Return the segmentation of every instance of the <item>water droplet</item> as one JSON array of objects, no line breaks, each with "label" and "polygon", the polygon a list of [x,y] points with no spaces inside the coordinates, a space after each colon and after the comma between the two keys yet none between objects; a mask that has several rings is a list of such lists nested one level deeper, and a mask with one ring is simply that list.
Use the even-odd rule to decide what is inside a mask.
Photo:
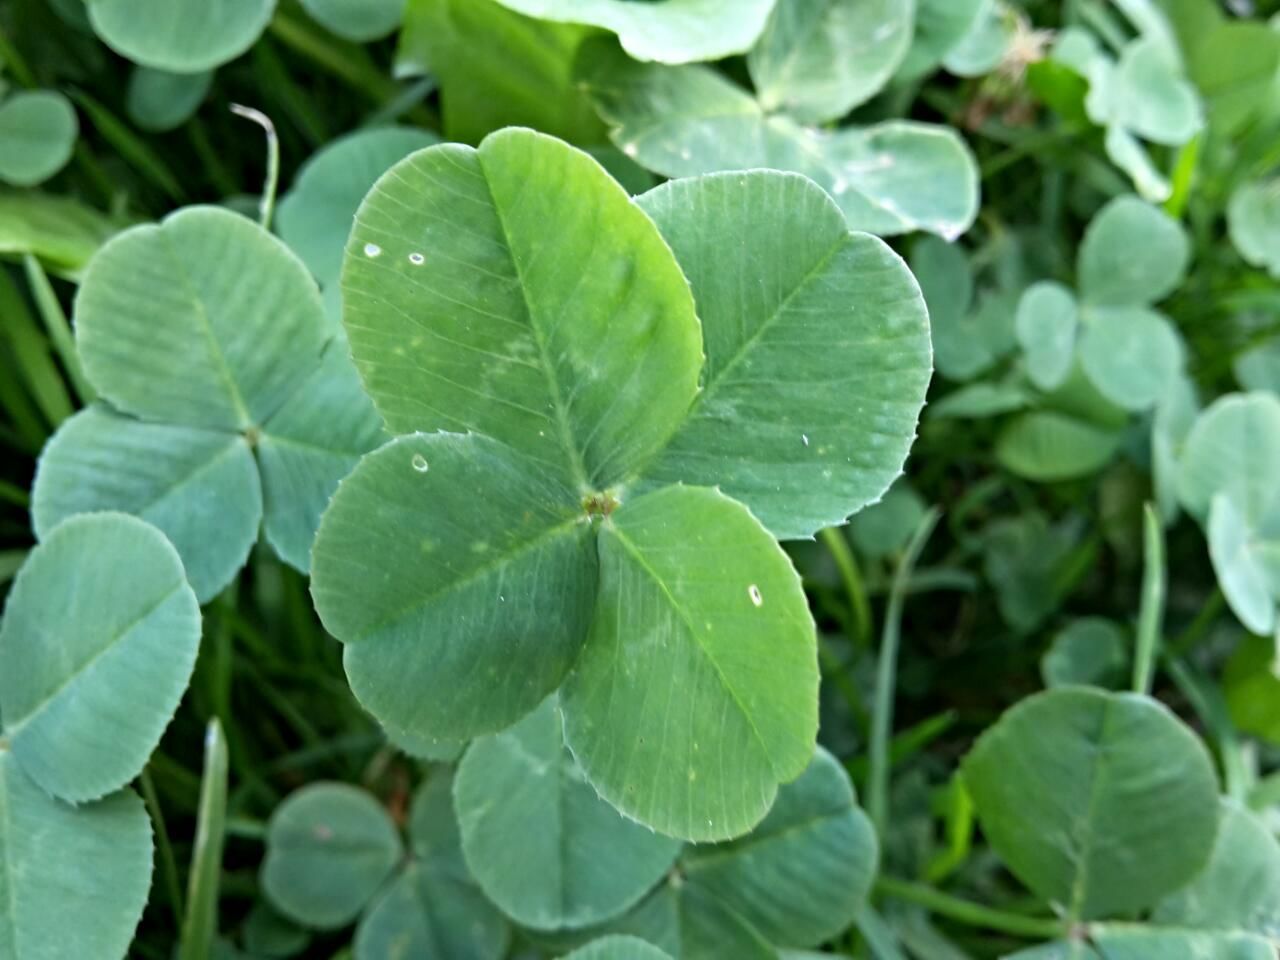
[{"label": "water droplet", "polygon": [[422,265],[425,261],[424,255],[416,251],[409,254],[408,257],[409,261],[414,265]]},{"label": "water droplet", "polygon": [[634,143],[629,143],[623,146],[623,152],[629,157],[633,158],[638,154],[637,145]]},{"label": "water droplet", "polygon": [[763,598],[760,590],[758,586],[752,583],[748,588],[748,594],[754,606],[759,607],[763,605]]},{"label": "water droplet", "polygon": [[369,242],[364,245],[363,251],[367,257],[375,258],[382,253],[382,248],[376,243]]},{"label": "water droplet", "polygon": [[424,473],[428,471],[429,467],[427,460],[420,454],[414,454],[411,461],[414,470],[421,473]]},{"label": "water droplet", "polygon": [[804,446],[808,447],[810,442],[808,437],[806,434],[802,434],[801,437]]}]

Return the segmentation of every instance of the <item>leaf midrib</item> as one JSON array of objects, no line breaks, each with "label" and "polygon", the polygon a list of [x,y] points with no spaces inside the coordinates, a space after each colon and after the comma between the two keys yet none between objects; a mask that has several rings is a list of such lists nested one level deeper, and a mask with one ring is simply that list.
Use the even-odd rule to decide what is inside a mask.
[{"label": "leaf midrib", "polygon": [[[1101,792],[1100,783],[1106,768],[1100,756],[1093,768],[1089,778],[1088,795],[1082,834],[1079,845],[1080,855],[1077,874],[1072,887],[1072,897],[1069,909],[1069,917],[1072,924],[1079,921],[1088,895],[1089,873],[1093,841],[1093,825],[1099,796]],[[1107,730],[1112,712],[1112,706],[1109,700],[1103,704],[1103,711],[1095,743],[1090,743],[1094,754],[1101,754],[1107,735]]]},{"label": "leaf midrib", "polygon": [[575,443],[566,407],[548,348],[538,321],[538,315],[530,299],[522,267],[512,246],[511,233],[503,206],[497,200],[485,169],[484,154],[477,150],[477,162],[480,167],[484,184],[501,230],[505,248],[513,268],[533,339],[536,345],[555,414],[555,418],[563,450],[568,455],[570,469],[582,492],[590,491],[592,485],[582,454]]},{"label": "leaf midrib", "polygon": [[349,644],[366,642],[374,634],[431,604],[454,591],[464,588],[494,571],[514,562],[526,554],[556,539],[562,534],[583,523],[584,518],[573,516],[520,543],[512,550],[469,570],[461,577],[451,580],[438,589],[419,597],[385,617],[375,622],[345,642]]},{"label": "leaf midrib", "polygon": [[617,525],[610,523],[607,528],[617,539],[627,553],[636,563],[657,585],[693,640],[693,646],[700,651],[710,664],[725,691],[747,723],[771,770],[775,770],[774,758],[752,716],[723,672],[718,662],[705,645],[683,608],[676,600],[663,579],[646,560],[640,550],[621,530]]},{"label": "leaf midrib", "polygon": [[128,637],[132,632],[186,586],[186,580],[179,580],[153,603],[109,638],[105,645],[95,652],[85,661],[73,670],[69,676],[53,691],[42,699],[30,710],[11,724],[6,720],[2,729],[6,735],[15,738],[54,701]]},{"label": "leaf midrib", "polygon": [[235,412],[240,419],[239,427],[244,428],[254,424],[247,406],[214,333],[205,305],[195,290],[171,239],[161,225],[156,231],[170,260],[175,266],[174,275],[178,277],[193,307],[210,350],[218,374],[225,384]]},{"label": "leaf midrib", "polygon": [[754,349],[765,334],[772,330],[789,308],[794,299],[822,274],[852,238],[851,232],[843,228],[834,242],[810,268],[789,293],[780,301],[772,312],[743,342],[698,392],[685,417],[665,447],[660,447],[650,458],[634,472],[634,477],[643,477],[651,466],[660,460],[664,452],[687,425],[699,417],[704,408],[716,394],[718,388],[745,357]]}]

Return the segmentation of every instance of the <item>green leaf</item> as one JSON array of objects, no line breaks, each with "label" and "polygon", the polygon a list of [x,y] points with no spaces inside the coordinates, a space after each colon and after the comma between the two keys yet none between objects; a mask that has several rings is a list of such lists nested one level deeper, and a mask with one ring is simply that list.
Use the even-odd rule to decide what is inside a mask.
[{"label": "green leaf", "polygon": [[585,27],[533,19],[505,8],[494,0],[409,0],[397,58],[398,65],[411,65],[435,76],[439,84],[444,133],[451,140],[477,144],[487,134],[506,126],[528,126],[575,143],[590,144],[603,140],[603,126],[587,97],[573,81],[573,66],[578,47],[591,30]]},{"label": "green leaf", "polygon": [[885,495],[881,501],[868,507],[853,517],[849,523],[849,535],[860,553],[870,557],[884,557],[902,550],[919,524],[926,510],[925,501],[901,479]]},{"label": "green leaf", "polygon": [[1061,385],[1070,373],[1079,321],[1078,306],[1072,293],[1061,285],[1048,280],[1031,285],[1022,295],[1018,305],[1016,320],[1017,337],[1025,356],[1027,375],[1036,386],[1044,390],[1051,390]]},{"label": "green leaf", "polygon": [[1072,919],[1093,919],[1136,911],[1152,905],[1193,878],[1208,862],[1217,828],[1216,783],[1212,761],[1197,737],[1160,703],[1144,696],[1065,687],[1028,697],[1010,710],[981,737],[962,765],[963,776],[987,839],[1009,867],[1034,892],[1062,906]]},{"label": "green leaf", "polygon": [[1153,923],[1206,930],[1250,932],[1274,937],[1280,927],[1280,843],[1265,821],[1232,801],[1224,800],[1220,804],[1221,820],[1213,852],[1207,866],[1192,882],[1158,904],[1152,915]]},{"label": "green leaf", "polygon": [[1016,475],[1040,482],[1053,482],[1087,476],[1098,471],[1110,461],[1119,448],[1121,438],[1119,433],[1052,410],[1038,410],[1020,414],[1006,425],[997,440],[996,455],[1001,464]]},{"label": "green leaf", "polygon": [[0,634],[0,711],[3,715],[3,735],[13,756],[40,787],[68,802],[93,801],[123,786],[140,773],[172,717],[190,680],[200,639],[200,613],[177,553],[154,527],[123,514],[97,514],[74,518],[58,526],[30,555],[13,584]]},{"label": "green leaf", "polygon": [[1161,210],[1134,197],[1122,196],[1110,202],[1089,224],[1079,251],[1079,289],[1086,306],[1143,306],[1163,299],[1181,284],[1190,258],[1190,243],[1181,226]]},{"label": "green leaf", "polygon": [[273,813],[268,828],[266,855],[259,880],[272,905],[288,918],[307,927],[333,930],[351,923],[387,879],[402,855],[400,838],[388,814],[369,793],[341,783],[314,783],[291,794]]},{"label": "green leaf", "polygon": [[176,129],[189,120],[203,102],[211,85],[213,74],[210,70],[188,73],[175,73],[143,67],[135,67],[131,73],[126,92],[126,109],[132,122],[143,130],[154,132],[162,132]]},{"label": "green leaf", "polygon": [[1072,621],[1055,635],[1048,650],[1041,660],[1041,674],[1046,686],[1050,688],[1073,685],[1088,685],[1113,689],[1122,686],[1128,666],[1130,643],[1125,631],[1114,621],[1099,617],[1086,617]]},{"label": "green leaf", "polygon": [[579,59],[579,71],[587,90],[610,129],[610,137],[623,152],[651,170],[673,178],[730,170],[772,168],[804,174],[827,190],[844,212],[850,228],[888,236],[922,229],[952,239],[966,231],[976,217],[979,193],[976,165],[966,143],[950,128],[905,121],[891,121],[864,128],[846,128],[832,132],[806,128],[784,116],[768,114],[753,96],[703,65],[676,67],[633,62],[609,43],[591,42]]},{"label": "green leaf", "polygon": [[327,288],[338,281],[345,248],[355,214],[363,199],[378,178],[394,164],[412,152],[439,142],[439,138],[427,131],[398,127],[386,127],[358,131],[333,141],[311,156],[301,168],[290,190],[281,200],[277,214],[277,223],[280,236],[308,267],[322,287]]},{"label": "green leaf", "polygon": [[928,413],[931,420],[958,419],[987,419],[1026,408],[1032,404],[1035,398],[1026,386],[1016,381],[998,382],[978,381],[966,385],[947,394],[930,407]]},{"label": "green leaf", "polygon": [[623,813],[664,833],[698,842],[728,839],[745,833],[766,815],[779,784],[796,778],[811,759],[817,724],[817,664],[814,628],[796,572],[781,549],[744,507],[712,489],[673,486],[623,504],[601,525],[599,595],[591,635],[562,692],[566,742],[601,795]]},{"label": "green leaf", "polygon": [[888,82],[906,54],[912,38],[913,3],[896,0],[781,0],[775,7],[763,33],[746,60],[758,98],[766,112],[783,111],[802,122],[817,123],[838,119],[876,94]]},{"label": "green leaf", "polygon": [[1254,633],[1269,634],[1275,627],[1277,601],[1280,597],[1280,531],[1274,530],[1274,522],[1265,534],[1256,529],[1228,493],[1221,492],[1214,494],[1210,507],[1206,532],[1210,555],[1218,582],[1232,610],[1244,625]]},{"label": "green leaf", "polygon": [[[817,186],[802,177],[770,171],[754,171],[671,182],[640,198],[640,206],[655,220],[688,276],[702,321],[707,360],[701,389],[685,421],[657,460],[641,473],[651,482],[717,486],[744,504],[780,539],[807,538],[878,499],[901,470],[914,435],[930,374],[929,320],[920,292],[904,263],[881,240],[849,232],[838,208]],[[740,238],[736,244],[722,243],[725,233]],[[761,263],[772,264],[766,275],[758,269]]]},{"label": "green leaf", "polygon": [[821,747],[800,779],[781,788],[769,814],[751,834],[728,844],[691,848],[680,864],[688,885],[701,889],[734,911],[771,943],[800,947],[815,946],[834,937],[851,925],[859,907],[865,902],[877,869],[878,847],[870,820],[857,806],[847,772]]},{"label": "green leaf", "polygon": [[192,586],[201,602],[208,602],[227,585],[243,565],[257,537],[263,509],[258,473],[247,441],[236,434],[202,428],[143,422],[117,414],[101,403],[82,410],[62,425],[41,454],[32,494],[32,511],[37,538],[44,539],[69,516],[103,510],[115,510],[135,515],[160,529],[178,551]]},{"label": "green leaf", "polygon": [[609,919],[633,905],[662,877],[677,856],[680,844],[625,818],[599,797],[565,747],[559,706],[553,697],[509,731],[473,742],[459,768],[455,786],[464,851],[469,865],[483,889],[505,913],[524,926],[545,929],[579,927]]},{"label": "green leaf", "polygon": [[951,380],[967,380],[988,368],[996,359],[988,339],[980,327],[977,313],[973,311],[975,279],[963,247],[932,236],[924,236],[913,244],[910,255],[911,268],[919,283],[928,308],[935,363],[939,373]]},{"label": "green leaf", "polygon": [[989,525],[984,531],[984,571],[987,579],[996,591],[1001,617],[1018,632],[1025,633],[1037,629],[1062,601],[1063,571],[1075,548],[1078,535],[1066,522],[1052,527],[1040,511],[1031,511],[1015,517],[1004,518]]},{"label": "green leaf", "polygon": [[121,226],[115,220],[69,197],[48,195],[36,192],[0,193],[0,254],[34,254],[52,269],[65,274],[77,274],[99,248]]},{"label": "green leaf", "polygon": [[1012,9],[1001,0],[986,4],[981,15],[956,45],[949,50],[942,62],[948,72],[960,77],[979,77],[996,70],[1019,37],[1018,24],[1018,11]]},{"label": "green leaf", "polygon": [[699,886],[669,880],[660,886],[638,907],[611,927],[619,933],[635,935],[659,947],[680,960],[723,960],[726,956],[739,960],[779,960],[779,952],[742,918]]},{"label": "green leaf", "polygon": [[463,860],[452,796],[452,778],[446,774],[434,774],[415,794],[410,812],[411,860],[363,916],[355,935],[355,960],[381,960],[388,957],[438,957],[462,960],[497,960],[507,954],[511,934],[506,920],[478,889]]},{"label": "green leaf", "polygon": [[1170,389],[1157,403],[1153,418],[1151,436],[1151,462],[1152,482],[1162,517],[1167,525],[1176,519],[1179,506],[1178,479],[1179,467],[1178,463],[1184,443],[1200,411],[1199,401],[1194,383],[1184,374],[1175,379]]},{"label": "green leaf", "polygon": [[322,515],[340,481],[356,466],[361,456],[387,439],[379,419],[359,380],[344,339],[334,339],[327,348],[321,364],[300,387],[264,424],[257,446],[262,485],[265,535],[282,558],[301,571],[309,572],[311,546]]},{"label": "green leaf", "polygon": [[587,634],[594,598],[596,567],[593,531],[574,493],[502,444],[480,436],[439,434],[401,437],[369,455],[339,487],[323,520],[313,548],[312,596],[323,623],[344,644],[346,673],[357,698],[383,723],[422,736],[457,740],[504,729],[536,706],[563,681]]},{"label": "green leaf", "polygon": [[49,90],[19,91],[0,103],[0,141],[6,145],[0,156],[0,180],[19,186],[33,186],[51,177],[64,167],[72,155],[78,132],[78,122],[74,108],[62,93]]},{"label": "green leaf", "polygon": [[364,43],[380,39],[394,31],[400,24],[407,0],[302,0],[302,5],[311,16],[328,30],[348,40]]},{"label": "green leaf", "polygon": [[559,141],[528,130],[506,130],[488,137],[477,151],[461,145],[434,146],[403,161],[370,192],[357,216],[343,276],[344,316],[357,366],[390,431],[436,430],[474,431],[498,439],[558,474],[584,494],[618,483],[667,441],[695,396],[701,359],[699,332],[689,287],[656,227],[593,159]]},{"label": "green leaf", "polygon": [[1242,257],[1251,265],[1265,269],[1274,277],[1280,278],[1280,178],[1271,180],[1247,182],[1239,186],[1231,196],[1227,213],[1230,238]]},{"label": "green leaf", "polygon": [[1280,39],[1273,26],[1257,22],[1227,21],[1219,15],[1212,23],[1191,31],[1184,44],[1188,57],[1188,72],[1202,95],[1211,128],[1216,132],[1229,135],[1244,126],[1255,115],[1269,110],[1277,71],[1280,66]]},{"label": "green leaf", "polygon": [[671,960],[670,955],[643,940],[635,937],[619,935],[611,935],[599,939],[567,955],[563,960]]},{"label": "green leaf", "polygon": [[1189,141],[1204,125],[1200,104],[1194,88],[1185,78],[1175,56],[1156,38],[1148,36],[1134,40],[1124,47],[1109,83],[1110,119],[1128,131],[1146,140],[1165,145],[1177,145]]},{"label": "green leaf", "polygon": [[105,43],[119,54],[141,65],[177,73],[191,73],[212,68],[236,58],[250,47],[267,26],[275,6],[275,0],[87,0],[88,12],[94,30]]},{"label": "green leaf", "polygon": [[1213,496],[1222,491],[1232,500],[1246,522],[1257,522],[1273,513],[1280,497],[1280,399],[1268,391],[1245,394],[1232,394],[1219,398],[1197,418],[1184,444],[1180,461],[1178,485],[1182,503],[1191,514],[1202,521],[1206,520]]},{"label": "green leaf", "polygon": [[628,0],[498,0],[505,6],[531,17],[600,27],[616,34],[623,49],[636,60],[681,63],[719,59],[748,51],[757,41],[776,0],[738,0],[730,10],[719,0],[656,0],[640,5]]},{"label": "green leaf", "polygon": [[111,239],[90,263],[75,303],[77,343],[88,377],[103,396],[119,409],[140,418],[235,430],[260,426],[299,386],[318,362],[326,337],[324,316],[317,288],[303,266],[282,243],[245,218],[220,207],[189,207],[170,215],[161,224],[135,227]]},{"label": "green leaf", "polygon": [[476,888],[432,873],[419,864],[410,862],[395,878],[382,895],[378,897],[362,919],[356,931],[354,954],[356,960],[382,960],[389,957],[447,957],[458,960],[498,960],[506,955],[509,933],[501,916]]},{"label": "green leaf", "polygon": [[1189,930],[1166,930],[1139,925],[1105,924],[1091,929],[1092,940],[1102,960],[1150,960],[1157,957],[1161,960],[1273,960],[1276,950],[1270,941],[1250,934],[1205,932]]},{"label": "green leaf", "polygon": [[1224,669],[1223,684],[1232,723],[1243,733],[1264,739],[1272,743],[1280,743],[1280,675],[1276,670],[1276,651],[1274,641],[1268,638],[1246,636],[1241,638]]},{"label": "green leaf", "polygon": [[917,79],[933,71],[965,38],[977,25],[993,0],[917,0],[917,5],[912,43],[899,71],[900,76],[906,80]]},{"label": "green leaf", "polygon": [[30,957],[75,957],[84,960],[115,960],[125,955],[146,904],[152,869],[151,827],[142,802],[130,791],[122,791],[94,803],[74,807],[53,799],[23,773],[13,755],[0,746],[0,900],[7,905],[0,917],[0,958],[20,960]]},{"label": "green leaf", "polygon": [[1085,372],[1106,398],[1124,409],[1138,411],[1150,408],[1171,389],[1184,364],[1185,351],[1181,339],[1172,324],[1162,314],[1142,307],[1123,306],[1119,307],[1087,307],[1083,313],[1084,327],[1080,342],[1080,360]]}]

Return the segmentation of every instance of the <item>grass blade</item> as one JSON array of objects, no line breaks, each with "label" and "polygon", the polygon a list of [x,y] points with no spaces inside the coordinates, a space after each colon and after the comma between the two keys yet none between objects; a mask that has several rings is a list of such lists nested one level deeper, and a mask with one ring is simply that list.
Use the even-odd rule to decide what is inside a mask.
[{"label": "grass blade", "polygon": [[207,960],[211,955],[218,925],[219,884],[225,831],[228,778],[228,751],[220,722],[215,718],[209,722],[205,740],[205,757],[195,845],[188,885],[186,913],[178,960]]}]

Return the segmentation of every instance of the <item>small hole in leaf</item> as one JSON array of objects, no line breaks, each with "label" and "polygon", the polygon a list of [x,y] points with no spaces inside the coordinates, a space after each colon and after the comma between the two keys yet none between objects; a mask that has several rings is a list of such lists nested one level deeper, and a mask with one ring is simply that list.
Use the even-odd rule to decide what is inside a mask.
[{"label": "small hole in leaf", "polygon": [[763,605],[763,598],[760,590],[758,586],[752,583],[748,588],[748,594],[754,606],[759,607]]},{"label": "small hole in leaf", "polygon": [[414,470],[421,473],[427,472],[429,468],[429,465],[426,459],[420,454],[414,454],[411,461]]},{"label": "small hole in leaf", "polygon": [[382,248],[377,244],[371,242],[364,244],[363,251],[367,257],[374,258],[378,256],[382,253]]}]

